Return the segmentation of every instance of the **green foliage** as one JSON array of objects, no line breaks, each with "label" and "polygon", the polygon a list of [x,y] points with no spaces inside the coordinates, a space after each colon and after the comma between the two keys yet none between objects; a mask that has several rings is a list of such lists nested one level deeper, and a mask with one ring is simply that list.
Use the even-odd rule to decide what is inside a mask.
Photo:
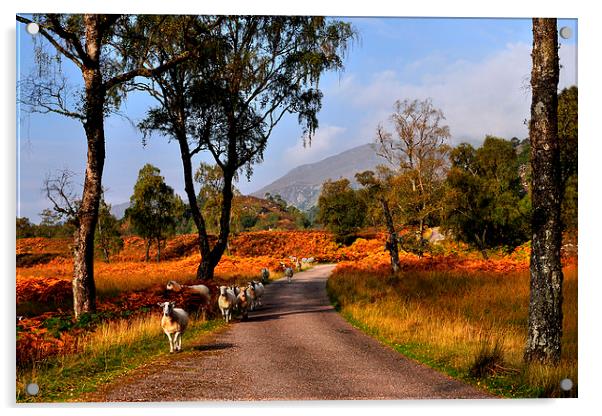
[{"label": "green foliage", "polygon": [[100,202],[97,226],[95,237],[95,250],[100,253],[106,262],[110,262],[110,256],[118,252],[123,248],[124,242],[121,234],[119,222],[115,216],[110,213],[111,205],[107,204],[103,197]]},{"label": "green foliage", "polygon": [[30,222],[29,218],[25,217],[16,217],[16,239],[23,238],[28,238],[36,236],[36,225]]},{"label": "green foliage", "polygon": [[519,172],[518,157],[512,142],[499,138],[487,136],[481,148],[474,149],[471,145],[464,143],[452,150],[450,157],[452,165],[447,176],[446,212],[444,226],[462,241],[475,245],[484,252],[488,248],[502,245],[517,246],[529,239],[530,204],[527,193],[522,187]]},{"label": "green foliage", "polygon": [[[202,162],[196,172],[194,178],[196,182],[200,184],[200,189],[197,197],[197,201],[205,220],[207,230],[211,232],[219,232],[220,226],[220,219],[222,214],[223,196],[223,190],[225,182],[223,170],[219,165],[212,165]],[[234,199],[231,210],[231,225],[238,222],[241,213],[240,208]],[[239,194],[238,190],[232,185],[232,190],[235,195]],[[234,175],[234,180],[238,179],[238,175]]]},{"label": "green foliage", "polygon": [[564,189],[561,218],[565,230],[577,230],[578,224],[578,199],[577,195],[578,183],[578,89],[575,85],[571,87],[563,90],[558,97],[558,137],[560,142],[561,162],[561,177]]},{"label": "green foliage", "polygon": [[174,234],[178,217],[182,215],[183,204],[180,198],[175,194],[173,189],[164,182],[164,178],[160,174],[160,170],[150,164],[146,164],[139,172],[138,179],[134,187],[134,192],[130,199],[131,204],[124,215],[129,219],[134,230],[138,235],[146,239],[149,245],[152,240],[157,241],[159,245],[169,236]]},{"label": "green foliage", "polygon": [[355,190],[351,188],[349,180],[345,179],[341,179],[337,181],[328,181],[323,184],[322,190],[318,200],[318,210],[317,221],[324,225],[335,234],[337,242],[345,244],[351,243],[360,227],[364,224],[364,218],[366,206],[364,201]]}]

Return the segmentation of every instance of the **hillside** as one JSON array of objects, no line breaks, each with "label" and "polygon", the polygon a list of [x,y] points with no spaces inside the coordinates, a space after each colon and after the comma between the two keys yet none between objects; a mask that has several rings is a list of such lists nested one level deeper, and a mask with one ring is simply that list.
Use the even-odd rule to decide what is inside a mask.
[{"label": "hillside", "polygon": [[372,144],[366,144],[348,150],[315,163],[298,166],[277,180],[251,194],[257,197],[264,197],[265,193],[278,194],[288,203],[302,210],[306,211],[316,204],[321,190],[322,184],[329,179],[336,180],[343,178],[349,179],[354,187],[356,184],[354,176],[357,172],[374,169],[378,164],[386,164],[386,160],[377,155]]}]

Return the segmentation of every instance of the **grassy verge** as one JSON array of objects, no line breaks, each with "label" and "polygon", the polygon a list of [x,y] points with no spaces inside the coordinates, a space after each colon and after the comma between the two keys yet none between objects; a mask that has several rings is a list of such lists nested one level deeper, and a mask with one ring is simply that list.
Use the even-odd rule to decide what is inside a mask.
[{"label": "grassy verge", "polygon": [[[408,272],[393,276],[378,275],[370,272],[335,272],[328,282],[328,291],[334,305],[351,324],[410,358],[503,397],[575,397],[577,393],[577,269],[565,269],[563,348],[560,366],[526,365],[522,359],[527,330],[529,287],[529,273],[507,274],[443,272]],[[558,385],[563,378],[570,378],[575,385],[570,392],[563,392]]]},{"label": "grassy verge", "polygon": [[[168,340],[159,327],[157,313],[138,316],[133,318],[107,322],[101,325],[93,332],[78,340],[80,353],[55,356],[41,362],[36,362],[32,367],[25,369],[17,369],[17,389],[16,400],[21,403],[36,402],[61,402],[74,400],[82,394],[95,391],[99,386],[108,382],[147,362],[169,353]],[[222,320],[192,322],[183,337],[184,351],[199,337],[223,326]],[[26,394],[25,389],[28,383],[37,383],[40,388],[38,395],[33,396]]]}]

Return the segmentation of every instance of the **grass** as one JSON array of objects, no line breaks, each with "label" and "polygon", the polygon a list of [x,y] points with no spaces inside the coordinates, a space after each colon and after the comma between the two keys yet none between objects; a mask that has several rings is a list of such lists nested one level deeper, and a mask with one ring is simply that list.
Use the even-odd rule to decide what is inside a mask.
[{"label": "grass", "polygon": [[[106,322],[98,326],[96,330],[78,339],[78,353],[62,354],[35,363],[31,368],[17,369],[17,387],[16,400],[21,403],[36,402],[61,402],[75,400],[82,394],[95,391],[98,387],[135,368],[160,356],[169,354],[168,342],[159,325],[159,317],[155,313]],[[184,351],[199,337],[224,325],[220,319],[210,321],[192,321],[183,338]],[[36,382],[40,388],[39,394],[35,396],[26,395],[26,384]]]},{"label": "grass", "polygon": [[[393,276],[379,275],[369,272],[335,272],[328,282],[328,291],[334,304],[352,324],[411,358],[451,375],[484,388],[495,394],[506,397],[558,397],[577,396],[577,271],[574,267],[565,270],[564,295],[564,328],[562,360],[557,367],[523,363],[522,357],[526,338],[529,295],[529,273],[501,274],[478,272],[406,272]],[[576,384],[571,392],[562,392],[559,387],[560,380],[568,377]]]}]

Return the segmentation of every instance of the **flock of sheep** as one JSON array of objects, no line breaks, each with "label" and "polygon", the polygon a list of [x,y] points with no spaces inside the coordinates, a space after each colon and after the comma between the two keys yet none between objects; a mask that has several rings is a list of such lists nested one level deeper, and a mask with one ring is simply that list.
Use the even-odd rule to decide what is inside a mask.
[{"label": "flock of sheep", "polygon": [[[265,290],[264,285],[269,279],[270,274],[268,268],[262,268],[261,273],[261,281],[252,280],[245,286],[220,286],[217,304],[226,323],[230,322],[234,311],[241,314],[243,320],[248,319],[248,311],[263,306],[262,300]],[[175,307],[175,301],[157,303],[163,311],[161,326],[169,341],[170,353],[181,351],[182,335],[185,331],[190,320],[189,315],[184,309]],[[185,291],[201,299],[199,308],[205,317],[205,311],[211,299],[209,287],[201,284],[197,285],[183,285],[172,280],[167,283],[167,291],[180,292]],[[299,272],[304,264],[310,264],[314,262],[313,258],[304,258],[299,261],[297,257],[289,257]],[[294,272],[292,268],[281,262],[281,266],[288,283],[291,283]]]}]

